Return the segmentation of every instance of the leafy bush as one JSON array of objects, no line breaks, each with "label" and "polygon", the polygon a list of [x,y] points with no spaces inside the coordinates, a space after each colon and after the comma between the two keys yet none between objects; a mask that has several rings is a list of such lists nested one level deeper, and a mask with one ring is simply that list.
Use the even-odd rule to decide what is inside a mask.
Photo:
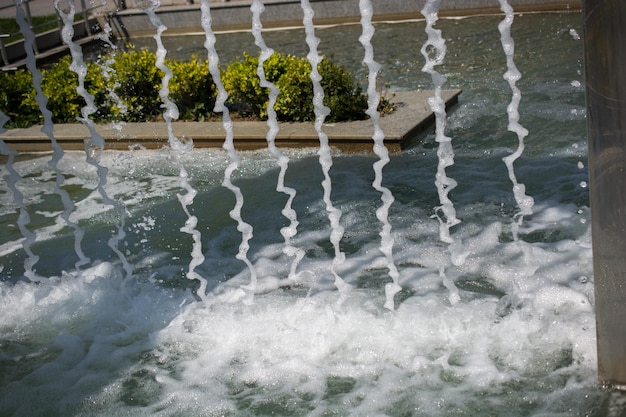
[{"label": "leafy bush", "polygon": [[[162,84],[163,72],[156,67],[156,55],[148,50],[137,50],[131,49],[102,57],[98,64],[87,62],[87,73],[85,79],[85,90],[94,96],[94,103],[97,109],[90,117],[97,122],[116,120],[139,122],[154,119],[162,113],[162,101],[159,95]],[[202,120],[211,115],[215,100],[215,87],[209,72],[207,60],[201,61],[194,57],[188,62],[170,61],[165,63],[173,71],[173,78],[169,81],[170,99],[178,105],[182,119],[191,120]],[[48,98],[47,107],[52,111],[54,123],[72,123],[77,121],[86,102],[77,92],[78,76],[69,68],[72,62],[70,56],[66,56],[42,72],[42,90]],[[23,69],[12,72],[0,74],[0,108],[12,119],[6,124],[8,128],[25,127],[44,122],[35,98],[35,93],[30,72]],[[113,98],[110,93],[114,93],[117,98]]]},{"label": "leafy bush", "polygon": [[33,90],[32,76],[28,71],[21,69],[16,71],[6,72],[0,72],[0,108],[10,119],[6,124],[5,128],[23,128],[39,122],[40,113],[36,107],[32,108],[26,100]]},{"label": "leafy bush", "polygon": [[[163,72],[156,67],[156,55],[148,50],[136,50],[132,48],[102,57],[98,63],[86,63],[85,89],[94,96],[96,112],[89,116],[96,122],[115,120],[134,122],[153,120],[163,113],[163,104],[159,94],[162,84]],[[280,121],[314,121],[313,90],[310,75],[310,64],[306,59],[275,53],[264,64],[267,79],[276,84],[280,91],[275,108]],[[181,120],[203,120],[211,116],[216,97],[216,89],[208,69],[208,62],[194,57],[188,62],[167,60],[166,65],[172,70],[173,76],[168,85],[171,100],[178,106]],[[324,59],[319,65],[325,95],[324,102],[331,110],[328,121],[358,120],[366,118],[367,100],[354,78],[342,67]],[[70,69],[71,57],[67,56],[43,71],[42,90],[48,98],[48,105],[55,123],[76,123],[86,102],[77,92],[78,76]],[[43,121],[35,97],[31,74],[24,69],[8,73],[0,73],[0,109],[11,118],[6,127],[26,127]],[[257,73],[258,59],[245,54],[241,60],[231,63],[223,74],[223,82],[230,96],[231,103],[243,103],[259,118],[267,118],[268,90],[261,87]]]},{"label": "leafy bush", "polygon": [[[47,108],[51,111],[53,122],[58,123],[76,122],[76,117],[80,116],[82,107],[85,106],[85,100],[77,93],[78,76],[70,70],[71,58],[68,55],[47,70],[42,72],[41,88],[47,99]],[[31,73],[23,68],[12,72],[2,73],[0,77],[0,109],[11,118],[7,126],[9,128],[30,126],[43,123],[43,118],[36,100],[36,96]],[[97,112],[91,117],[96,120],[101,120],[111,112],[107,108],[102,107],[106,105],[103,92],[104,84],[100,69],[94,64],[88,62],[85,80],[85,90],[95,96],[95,102],[99,104]]]},{"label": "leafy bush", "polygon": [[[278,119],[284,121],[314,121],[313,88],[310,77],[311,67],[307,59],[275,53],[263,63],[267,80],[275,84],[280,89],[275,108]],[[324,59],[319,65],[318,69],[322,78],[321,84],[325,91],[324,104],[330,108],[331,112],[327,119],[329,121],[357,120],[366,118],[367,100],[356,80],[344,68]],[[244,54],[241,60],[232,63],[227,67],[222,79],[232,102],[246,103],[259,118],[267,118],[266,106],[269,100],[269,91],[261,87],[257,74],[258,58]]]},{"label": "leafy bush", "polygon": [[109,82],[113,91],[121,100],[125,107],[124,112],[117,103],[113,105],[113,117],[117,118],[121,115],[126,122],[138,122],[152,119],[161,113],[162,102],[159,96],[164,73],[156,67],[156,55],[146,49],[138,51],[131,47],[128,51],[115,53],[111,67],[111,75]]},{"label": "leafy bush", "polygon": [[[113,108],[113,116],[117,118],[121,117],[127,121],[143,121],[153,119],[161,114],[163,102],[159,94],[162,84],[164,73],[156,67],[156,55],[146,49],[138,51],[132,48],[125,51],[114,54],[110,82],[114,92],[121,100],[123,104],[123,109],[114,103]],[[194,55],[189,62],[166,60],[165,65],[172,71],[173,75],[168,84],[169,92],[169,98],[178,106],[181,120],[202,120],[211,115],[215,100],[215,86],[209,72],[207,60],[201,61]]]},{"label": "leafy bush", "polygon": [[[256,73],[258,63],[258,59],[253,58],[246,54],[244,54],[243,60],[230,63],[226,70],[221,76],[222,82],[229,95],[229,101],[234,103],[245,104],[258,117],[267,117],[265,111],[269,99],[268,94],[264,89],[260,87],[260,81]],[[266,75],[269,80],[270,75]]]},{"label": "leafy bush", "polygon": [[[78,77],[70,68],[72,61],[71,56],[65,56],[47,70],[42,72],[43,77],[41,84],[43,93],[48,97],[48,108],[52,113],[54,123],[71,123],[76,122],[76,118],[81,115],[81,110],[86,104],[85,100],[77,93]],[[105,120],[110,112],[106,103],[106,91],[104,87],[104,80],[100,69],[95,63],[86,63],[87,69],[84,84],[85,90],[94,97],[94,101],[97,108],[95,113],[89,116],[95,120]],[[34,91],[33,90],[28,99],[30,106],[37,108]]]},{"label": "leafy bush", "polygon": [[345,68],[334,64],[330,61],[324,59],[319,65],[318,69],[322,77],[321,84],[324,90],[325,98],[324,104],[330,108],[330,114],[329,121],[361,120],[367,118],[365,111],[367,108],[367,96],[362,91],[355,79]]},{"label": "leafy bush", "polygon": [[208,60],[199,61],[197,56],[193,56],[189,62],[179,61],[171,61],[167,63],[168,67],[173,71],[173,77],[170,81],[170,98],[178,106],[180,114],[180,118],[184,120],[191,120],[202,121],[211,116],[215,104],[216,96],[216,88],[209,71]]}]

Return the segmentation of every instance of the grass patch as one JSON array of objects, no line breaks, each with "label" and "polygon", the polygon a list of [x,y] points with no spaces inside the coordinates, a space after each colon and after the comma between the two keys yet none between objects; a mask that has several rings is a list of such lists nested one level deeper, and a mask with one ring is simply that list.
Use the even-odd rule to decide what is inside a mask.
[{"label": "grass patch", "polygon": [[[59,26],[58,20],[56,14],[49,14],[51,15],[37,16],[32,16],[32,27],[35,34],[39,34],[51,30],[57,29]],[[0,18],[0,32],[4,34],[11,34],[10,38],[4,40],[5,43],[11,43],[23,39],[23,35],[19,32],[19,26],[15,18]],[[74,20],[75,22],[81,20],[82,14],[77,14]]]}]

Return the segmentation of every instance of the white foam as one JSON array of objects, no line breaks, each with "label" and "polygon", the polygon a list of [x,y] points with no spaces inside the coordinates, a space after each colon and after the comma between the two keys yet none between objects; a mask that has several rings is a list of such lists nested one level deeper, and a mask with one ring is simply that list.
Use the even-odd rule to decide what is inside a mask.
[{"label": "white foam", "polygon": [[[11,227],[15,209],[4,182],[0,186],[8,253],[2,256],[0,294],[0,408],[6,415],[143,416],[176,415],[448,415],[521,414],[539,416],[602,412],[602,392],[597,388],[589,216],[585,190],[576,188],[585,175],[577,161],[584,157],[582,133],[561,147],[554,146],[537,161],[527,161],[526,172],[539,196],[532,215],[519,230],[520,241],[512,242],[510,216],[515,207],[505,170],[492,171],[499,158],[464,156],[455,165],[472,185],[455,189],[455,202],[464,222],[455,227],[453,245],[440,242],[438,224],[427,217],[438,198],[431,179],[437,165],[437,155],[426,147],[392,156],[383,179],[397,198],[389,214],[402,291],[396,295],[396,311],[385,309],[385,285],[390,281],[379,248],[378,193],[369,186],[373,157],[333,153],[333,199],[342,212],[344,261],[336,265],[320,182],[323,177],[314,150],[286,151],[291,161],[286,181],[299,189],[293,206],[301,224],[291,243],[305,252],[298,272],[289,283],[279,278],[289,275],[290,266],[280,231],[285,222],[280,192],[274,195],[278,170],[275,159],[264,152],[244,152],[233,181],[253,204],[244,214],[255,227],[255,238],[250,240],[249,258],[258,274],[254,305],[241,303],[250,295],[240,287],[250,282],[246,267],[235,258],[240,240],[236,224],[229,216],[233,197],[219,186],[230,159],[224,150],[197,149],[179,157],[198,187],[194,205],[204,241],[204,262],[196,268],[207,278],[208,300],[197,302],[197,284],[184,278],[193,246],[175,218],[184,218],[177,201],[178,173],[158,152],[137,151],[123,157],[116,152],[102,152],[100,162],[109,169],[108,193],[124,202],[132,216],[123,248],[136,271],[132,279],[124,278],[123,269],[101,238],[116,220],[116,211],[103,205],[94,187],[96,171],[85,164],[83,155],[69,152],[59,166],[80,201],[73,216],[88,231],[88,247],[102,259],[78,274],[63,259],[61,243],[67,232],[55,219],[38,215],[36,251],[45,255],[37,266],[50,271],[39,284],[20,282],[22,254]],[[33,213],[59,211],[48,198],[52,188],[45,157],[15,163],[28,186],[23,188],[26,203]],[[334,286],[335,272],[353,289],[341,295]]]},{"label": "white foam", "polygon": [[[257,215],[276,236],[262,243],[251,258],[260,275],[254,305],[244,305],[240,286],[248,282],[247,272],[235,261],[225,259],[215,229],[203,234],[208,241],[205,264],[198,268],[210,278],[212,292],[207,303],[197,303],[184,288],[183,260],[178,268],[171,262],[172,248],[160,253],[147,247],[131,258],[138,273],[135,281],[123,280],[120,267],[105,262],[76,276],[60,276],[38,285],[1,283],[0,330],[7,357],[29,370],[26,377],[8,376],[13,382],[4,386],[3,408],[27,414],[46,402],[79,415],[150,415],[162,413],[242,413],[267,407],[302,414],[311,407],[349,416],[417,406],[428,415],[448,415],[463,404],[470,409],[481,391],[493,401],[523,401],[502,392],[498,387],[539,383],[547,388],[533,394],[540,408],[557,407],[552,397],[584,402],[571,394],[579,389],[589,393],[595,382],[595,349],[592,281],[580,276],[592,277],[589,227],[575,220],[590,214],[571,205],[540,206],[524,234],[554,228],[569,230],[572,238],[531,244],[532,263],[521,257],[518,244],[501,240],[508,227],[495,207],[472,205],[480,224],[470,215],[455,233],[457,248],[439,243],[437,226],[426,218],[424,210],[402,201],[390,214],[403,290],[393,313],[384,308],[384,260],[379,251],[374,209],[361,204],[359,187],[340,188],[344,199],[346,239],[361,239],[337,271],[353,288],[340,307],[330,267],[333,251],[323,247],[331,231],[318,226],[326,214],[315,176],[300,182],[300,210],[307,210],[293,245],[306,250],[299,273],[287,287],[279,278],[289,272],[279,232],[281,203],[266,208],[277,215]],[[175,200],[176,172],[167,187],[161,187],[157,175],[154,189],[147,188],[145,199],[129,208],[142,214],[133,217],[137,231],[151,243],[165,229],[158,206]],[[243,158],[246,176],[240,178],[242,189],[275,188],[275,159],[262,152],[249,152]],[[372,165],[339,155],[336,176],[346,176]],[[219,189],[220,169],[212,170],[199,194]],[[314,152],[291,153],[297,171],[305,162],[314,167]],[[458,298],[454,305],[438,271],[443,264],[448,281],[456,286]],[[159,158],[148,152],[133,155],[140,166],[159,165]],[[222,166],[207,154],[198,149],[196,164]],[[210,217],[227,217],[228,205],[212,208]],[[393,183],[406,174],[390,168],[386,178]],[[112,168],[112,182],[128,173]],[[272,235],[262,230],[256,239],[267,239]],[[103,153],[103,162],[109,162],[114,153]],[[465,259],[455,263],[451,251]],[[220,284],[222,272],[232,278]],[[136,192],[129,183],[125,192]]]}]

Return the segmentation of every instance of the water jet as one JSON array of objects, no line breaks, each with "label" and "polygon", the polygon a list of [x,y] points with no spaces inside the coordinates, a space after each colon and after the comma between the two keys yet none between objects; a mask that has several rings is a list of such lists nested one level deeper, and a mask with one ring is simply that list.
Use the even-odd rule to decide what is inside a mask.
[{"label": "water jet", "polygon": [[[515,62],[521,73],[519,115],[529,133],[524,152],[514,163],[515,176],[534,200],[533,210],[518,223],[520,210],[504,158],[516,150],[519,142],[515,132],[508,132],[511,89],[503,76],[508,70],[498,28],[503,15],[439,20],[434,24],[446,40],[446,61],[437,68],[451,88],[464,88],[458,107],[447,115],[444,132],[454,146],[454,164],[446,166],[446,174],[458,184],[448,195],[460,222],[450,226],[451,242],[442,240],[436,209],[443,203],[434,180],[439,167],[437,134],[426,135],[417,147],[390,156],[379,178],[373,168],[380,158],[369,153],[347,154],[331,149],[332,165],[324,174],[316,149],[280,149],[290,164],[283,170],[280,157],[265,150],[240,152],[230,179],[244,198],[239,214],[254,230],[246,255],[257,274],[254,287],[250,268],[238,258],[243,230],[231,215],[238,196],[222,185],[226,171],[233,162],[232,149],[206,148],[182,152],[141,150],[99,152],[99,163],[108,168],[107,192],[126,209],[125,237],[117,246],[134,269],[129,277],[107,242],[120,223],[121,213],[105,203],[97,189],[98,169],[86,162],[84,152],[66,151],[57,166],[66,178],[62,187],[77,205],[69,218],[86,232],[81,245],[91,264],[77,268],[72,230],[58,217],[64,205],[52,191],[56,177],[46,153],[20,160],[4,141],[9,162],[1,168],[10,179],[1,188],[0,410],[7,415],[61,414],[83,416],[148,415],[424,415],[610,415],[605,392],[597,387],[591,237],[586,165],[584,90],[582,86],[582,42],[572,34],[582,33],[578,16],[571,14],[516,15],[510,32],[515,41]],[[377,25],[370,41],[383,74],[397,90],[432,88],[431,76],[422,72],[423,60],[416,58],[426,38],[424,20]],[[350,58],[354,45],[344,49],[336,37],[368,45],[361,25],[313,29],[321,51]],[[36,284],[25,279],[24,237],[17,226],[20,210],[31,216],[24,225],[37,234],[29,248],[42,258],[32,267],[42,279]],[[276,49],[304,41],[304,30],[262,35],[267,46]],[[342,262],[338,262],[326,200],[340,211]],[[252,36],[248,33],[217,36],[204,53],[219,53],[221,44]],[[365,76],[377,65],[362,68],[363,48],[359,47],[357,60],[339,57]],[[190,204],[181,207],[182,177],[197,191]],[[193,216],[204,260],[192,264],[198,247],[188,223]],[[385,187],[395,199],[386,209],[388,226],[380,219]],[[395,283],[402,289],[393,296],[392,312],[385,286]],[[382,230],[393,240],[391,252],[381,251]],[[292,246],[304,254],[293,271]],[[327,175],[332,181],[331,193],[321,187]],[[350,287],[338,291],[336,274]],[[297,222],[285,215],[289,200]],[[278,190],[278,179],[296,195]],[[206,281],[187,279],[191,270]],[[390,257],[399,275],[391,277]],[[23,204],[12,198],[21,192]]]}]

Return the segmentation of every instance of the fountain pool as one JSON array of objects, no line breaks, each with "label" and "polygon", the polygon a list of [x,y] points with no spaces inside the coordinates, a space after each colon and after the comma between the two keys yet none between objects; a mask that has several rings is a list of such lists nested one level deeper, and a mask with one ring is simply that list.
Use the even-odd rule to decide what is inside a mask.
[{"label": "fountain pool", "polygon": [[[34,269],[42,279],[38,284],[24,280],[23,238],[17,226],[18,210],[5,181],[0,186],[0,416],[365,416],[616,416],[611,396],[596,387],[595,327],[587,181],[580,14],[517,15],[513,28],[522,94],[521,120],[530,132],[524,157],[516,162],[516,174],[535,200],[534,215],[525,217],[516,242],[512,234],[516,205],[502,157],[514,150],[518,139],[506,130],[510,91],[502,76],[506,68],[497,30],[500,15],[438,22],[447,41],[448,57],[440,71],[449,78],[448,86],[464,89],[459,106],[448,116],[448,135],[452,137],[456,157],[447,174],[459,183],[450,195],[461,223],[451,228],[452,244],[441,243],[433,209],[440,204],[433,180],[438,164],[433,135],[427,135],[419,147],[391,156],[382,181],[396,199],[389,212],[400,287],[394,312],[384,308],[384,286],[391,281],[379,245],[380,223],[376,217],[381,195],[372,188],[374,155],[333,153],[332,197],[345,231],[340,246],[346,257],[337,272],[351,289],[340,297],[333,283],[330,231],[320,183],[323,178],[315,149],[283,150],[291,160],[284,182],[298,191],[293,206],[300,223],[291,244],[305,252],[296,275],[286,282],[290,266],[280,229],[289,224],[281,213],[287,197],[275,191],[279,169],[268,151],[243,152],[233,179],[245,198],[241,217],[255,228],[248,255],[258,275],[259,290],[250,304],[243,290],[251,278],[247,266],[235,257],[242,237],[230,215],[236,199],[221,183],[229,158],[223,149],[197,149],[187,153],[142,151],[102,152],[99,163],[109,168],[107,192],[126,206],[125,233],[118,246],[134,270],[129,278],[107,243],[119,223],[119,213],[103,203],[96,190],[97,174],[81,153],[66,152],[58,166],[66,178],[64,187],[77,205],[71,217],[84,230],[83,251],[92,261],[77,272],[72,231],[58,218],[64,207],[53,192],[55,178],[48,165],[50,155],[22,155],[14,165],[37,239],[30,249],[41,257]],[[419,51],[425,38],[423,21],[376,25],[375,54],[392,89],[431,88]],[[188,209],[198,218],[204,260],[195,271],[207,280],[209,295],[205,303],[196,297],[197,282],[186,278],[193,241],[181,228],[188,218],[176,196],[181,193],[178,163],[184,166],[197,195]],[[320,51],[364,74],[356,45],[360,26],[319,29]],[[265,33],[265,42],[278,51],[298,53],[288,48],[305,48],[297,30]],[[218,35],[217,46],[236,54],[233,47],[251,34]],[[174,45],[176,38],[164,38],[170,53],[189,53]]]}]

